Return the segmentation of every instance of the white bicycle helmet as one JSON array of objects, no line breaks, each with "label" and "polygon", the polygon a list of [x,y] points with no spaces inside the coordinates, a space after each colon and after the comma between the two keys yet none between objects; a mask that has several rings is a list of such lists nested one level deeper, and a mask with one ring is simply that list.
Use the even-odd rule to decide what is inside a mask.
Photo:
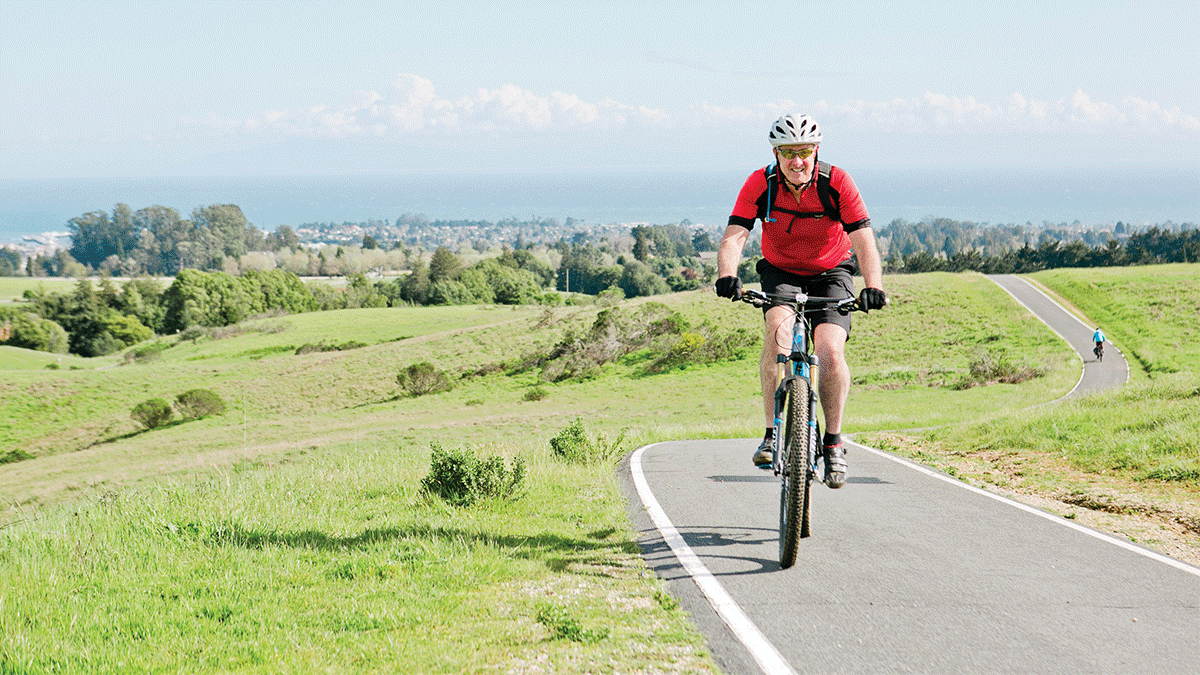
[{"label": "white bicycle helmet", "polygon": [[785,114],[773,123],[769,135],[770,142],[775,148],[782,145],[803,144],[820,144],[822,140],[822,134],[815,120],[808,115],[801,115]]}]

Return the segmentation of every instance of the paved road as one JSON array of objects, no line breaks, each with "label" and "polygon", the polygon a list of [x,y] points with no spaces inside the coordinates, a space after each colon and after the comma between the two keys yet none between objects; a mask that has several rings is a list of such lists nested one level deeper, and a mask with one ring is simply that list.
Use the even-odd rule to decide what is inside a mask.
[{"label": "paved road", "polygon": [[1128,364],[1120,350],[1111,343],[1106,343],[1104,362],[1098,361],[1092,352],[1094,345],[1091,339],[1097,326],[1086,324],[1074,314],[1068,311],[1028,281],[1015,275],[991,275],[990,279],[1004,289],[1033,314],[1041,319],[1073,348],[1084,363],[1084,369],[1078,384],[1067,396],[1081,395],[1124,384],[1129,378]]},{"label": "paved road", "polygon": [[[977,489],[885,453],[852,444],[850,484],[838,492],[814,485],[813,536],[802,541],[798,566],[784,571],[777,568],[777,480],[751,467],[747,458],[757,439],[665,442],[637,450],[621,471],[647,563],[663,578],[706,636],[715,658],[726,673],[1182,673],[1200,673],[1200,569]],[[1090,330],[1051,302],[1047,308],[1020,279],[1000,278],[999,282],[1075,346],[1080,332],[1086,370],[1077,393],[1091,372],[1117,368],[1117,358],[1091,366]]]}]

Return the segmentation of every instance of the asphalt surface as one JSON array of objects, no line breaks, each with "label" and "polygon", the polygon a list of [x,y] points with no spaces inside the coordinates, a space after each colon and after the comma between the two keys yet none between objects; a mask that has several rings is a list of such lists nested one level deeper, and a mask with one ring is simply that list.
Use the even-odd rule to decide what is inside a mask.
[{"label": "asphalt surface", "polygon": [[[813,485],[812,536],[801,541],[798,565],[785,571],[778,567],[778,480],[752,467],[748,459],[759,439],[666,442],[638,449],[621,470],[646,563],[664,579],[706,638],[714,658],[726,673],[1139,673],[1200,673],[1200,569],[1050,514],[995,496],[878,450],[849,444],[850,481],[841,491]],[[1017,277],[994,278],[1081,352],[1084,374],[1072,395],[1125,382],[1127,371],[1111,344],[1103,363],[1094,363],[1090,328]]]}]

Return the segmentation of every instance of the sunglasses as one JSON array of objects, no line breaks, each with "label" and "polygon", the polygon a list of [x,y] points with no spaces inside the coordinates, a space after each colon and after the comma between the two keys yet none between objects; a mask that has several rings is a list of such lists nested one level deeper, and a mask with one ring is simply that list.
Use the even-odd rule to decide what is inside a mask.
[{"label": "sunglasses", "polygon": [[778,147],[777,150],[782,157],[789,160],[797,158],[806,159],[813,155],[816,151],[816,148],[794,148]]}]

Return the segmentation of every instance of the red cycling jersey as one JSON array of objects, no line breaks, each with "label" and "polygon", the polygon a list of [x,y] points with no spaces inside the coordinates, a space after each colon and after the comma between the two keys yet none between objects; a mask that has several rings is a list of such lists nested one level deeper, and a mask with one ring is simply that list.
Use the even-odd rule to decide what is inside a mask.
[{"label": "red cycling jersey", "polygon": [[[802,275],[813,275],[829,270],[851,257],[851,244],[846,233],[870,226],[869,215],[858,190],[848,173],[833,166],[830,172],[830,192],[840,214],[840,222],[826,217],[814,180],[802,193],[798,201],[788,189],[781,187],[775,191],[774,201],[768,217],[774,220],[763,223],[762,248],[764,258],[777,268]],[[729,221],[729,225],[739,225],[751,231],[760,211],[760,204],[765,202],[768,183],[765,170],[759,170],[751,174],[741,189]]]}]

